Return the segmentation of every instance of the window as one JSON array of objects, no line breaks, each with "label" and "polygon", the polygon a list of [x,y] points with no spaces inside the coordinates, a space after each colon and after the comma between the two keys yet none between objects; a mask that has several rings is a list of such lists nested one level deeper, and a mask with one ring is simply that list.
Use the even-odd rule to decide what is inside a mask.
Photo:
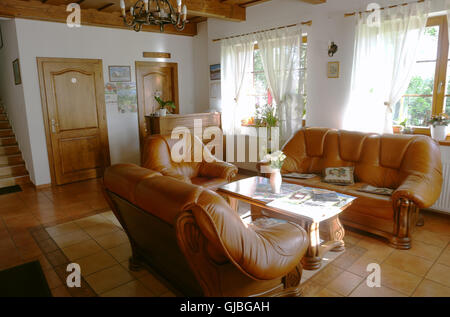
[{"label": "window", "polygon": [[[253,66],[249,73],[248,79],[249,83],[246,90],[246,94],[249,99],[248,117],[242,120],[242,126],[250,126],[254,125],[254,118],[253,116],[256,110],[256,105],[261,106],[268,105],[275,106],[275,102],[272,98],[264,72],[262,59],[257,44],[255,46],[253,61]],[[304,104],[306,108],[306,62],[307,64],[306,55],[307,38],[305,35],[302,39],[302,46],[306,49],[299,50],[299,53],[294,55],[298,58],[294,61],[296,71],[294,76],[298,76],[303,79],[299,81],[302,87],[298,87],[298,91],[303,97]],[[299,55],[301,51],[302,56]]]},{"label": "window", "polygon": [[447,76],[450,75],[447,71],[448,63],[448,53],[449,49],[447,20],[446,16],[430,17],[428,21],[423,42],[419,49],[417,61],[412,71],[413,75],[406,93],[396,105],[393,112],[394,124],[404,124],[415,127],[414,132],[419,133],[429,134],[429,130],[426,123],[430,116],[445,113],[450,114],[450,83]]}]

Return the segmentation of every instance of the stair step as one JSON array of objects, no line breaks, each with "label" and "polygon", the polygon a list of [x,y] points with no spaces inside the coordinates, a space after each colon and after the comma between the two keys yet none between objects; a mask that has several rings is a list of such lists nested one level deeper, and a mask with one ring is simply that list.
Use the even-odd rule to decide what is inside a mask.
[{"label": "stair step", "polygon": [[11,129],[11,127],[8,121],[0,121],[0,129]]},{"label": "stair step", "polygon": [[24,164],[24,161],[20,153],[19,154],[15,154],[9,155],[0,156],[0,167],[8,166],[19,165]]},{"label": "stair step", "polygon": [[12,129],[0,129],[0,138],[3,137],[15,136],[14,135],[14,133]]},{"label": "stair step", "polygon": [[0,177],[4,176],[6,177],[10,177],[27,175],[28,173],[24,164],[20,164],[22,165],[4,166],[2,167],[0,164]]},{"label": "stair step", "polygon": [[22,175],[24,176],[6,177],[1,177],[0,175],[0,188],[3,188],[16,185],[20,185],[27,184],[31,183],[29,176],[30,175]]},{"label": "stair step", "polygon": [[0,121],[7,121],[8,119],[6,114],[0,114]]},{"label": "stair step", "polygon": [[0,137],[0,146],[16,145],[17,143],[16,138],[12,136],[13,137]]},{"label": "stair step", "polygon": [[4,146],[0,145],[0,156],[11,155],[20,153],[20,149],[19,149],[18,145],[10,145]]}]

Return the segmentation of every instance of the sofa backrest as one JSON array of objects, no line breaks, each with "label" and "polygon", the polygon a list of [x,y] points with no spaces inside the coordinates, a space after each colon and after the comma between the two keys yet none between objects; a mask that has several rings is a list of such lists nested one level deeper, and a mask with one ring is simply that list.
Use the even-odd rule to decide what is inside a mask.
[{"label": "sofa backrest", "polygon": [[317,173],[321,174],[326,167],[354,166],[355,170],[355,181],[367,183],[374,186],[381,187],[397,188],[408,175],[426,175],[442,169],[438,143],[426,136],[412,135],[379,134],[355,132],[322,128],[303,128],[296,133],[286,144],[283,148],[283,152],[287,155],[283,168],[283,172]]}]

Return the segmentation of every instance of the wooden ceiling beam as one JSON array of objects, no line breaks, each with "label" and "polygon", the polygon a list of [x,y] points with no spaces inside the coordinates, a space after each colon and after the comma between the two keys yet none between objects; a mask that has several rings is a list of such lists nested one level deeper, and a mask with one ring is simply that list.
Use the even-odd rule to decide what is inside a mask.
[{"label": "wooden ceiling beam", "polygon": [[325,3],[328,1],[326,0],[300,0],[300,1],[312,4],[320,4]]},{"label": "wooden ceiling beam", "polygon": [[238,5],[230,3],[223,2],[219,0],[184,0],[183,3],[185,3],[187,7],[189,14],[194,16],[211,17],[233,21],[246,21],[246,9]]},{"label": "wooden ceiling beam", "polygon": [[[44,4],[40,1],[30,0],[31,1],[15,0],[0,0],[0,17],[13,18],[18,18],[65,23],[69,14],[66,10],[66,6]],[[99,11],[96,9],[83,9],[81,16],[81,24],[83,25],[104,27],[126,29],[130,29],[124,23],[122,17],[116,12],[111,13]],[[178,31],[171,25],[166,25],[163,33],[188,36],[193,36],[197,35],[197,25],[194,23],[188,23],[183,31]],[[159,26],[144,26],[142,31],[160,33]]]}]

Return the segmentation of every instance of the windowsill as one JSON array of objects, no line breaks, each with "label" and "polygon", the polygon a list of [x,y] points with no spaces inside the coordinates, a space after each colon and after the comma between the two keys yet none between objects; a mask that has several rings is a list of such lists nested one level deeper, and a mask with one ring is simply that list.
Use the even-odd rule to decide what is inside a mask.
[{"label": "windowsill", "polygon": [[[426,127],[412,127],[413,131],[412,135],[425,135],[431,137],[431,135],[430,128]],[[448,134],[445,141],[439,141],[439,144],[442,146],[450,146],[450,134]],[[399,131],[399,127],[401,126],[394,126],[394,134],[404,134],[400,132]]]}]

